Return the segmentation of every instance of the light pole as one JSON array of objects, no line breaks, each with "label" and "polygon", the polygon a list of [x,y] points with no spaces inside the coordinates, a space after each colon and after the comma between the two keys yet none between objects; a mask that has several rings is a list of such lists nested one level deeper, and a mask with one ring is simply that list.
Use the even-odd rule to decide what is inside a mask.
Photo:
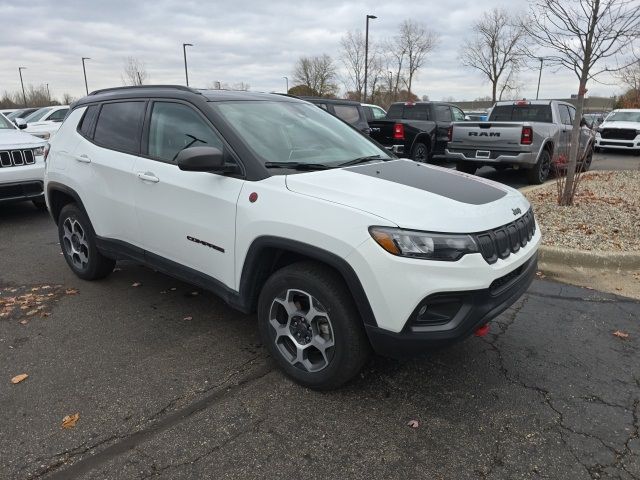
[{"label": "light pole", "polygon": [[540,66],[538,83],[536,96],[536,100],[538,100],[539,96],[540,87],[541,77],[544,59],[544,57],[538,57],[538,59],[540,62]]},{"label": "light pole", "polygon": [[89,57],[82,57],[82,62],[84,78],[86,92],[87,96],[89,94],[88,89],[87,77],[86,73],[85,60],[87,60],[92,59]]},{"label": "light pole", "polygon": [[285,79],[286,83],[286,89],[285,93],[289,94],[288,93],[289,89],[289,84],[288,77],[286,76],[282,77]]},{"label": "light pole", "polygon": [[25,107],[27,107],[26,96],[23,81],[21,70],[26,69],[26,67],[18,67],[23,95],[24,108]]},{"label": "light pole", "polygon": [[47,94],[48,98],[48,102],[50,103],[51,98],[50,94],[49,85],[50,84],[46,83]]},{"label": "light pole", "polygon": [[193,44],[187,43],[183,43],[183,50],[184,62],[185,72],[186,86],[189,86],[189,82],[187,65],[186,48],[188,46],[193,46]]},{"label": "light pole", "polygon": [[364,69],[365,67],[364,76],[364,103],[367,99],[367,92],[368,70],[368,47],[369,25],[369,20],[378,18],[374,15],[366,15],[366,22],[365,45],[365,60]]}]

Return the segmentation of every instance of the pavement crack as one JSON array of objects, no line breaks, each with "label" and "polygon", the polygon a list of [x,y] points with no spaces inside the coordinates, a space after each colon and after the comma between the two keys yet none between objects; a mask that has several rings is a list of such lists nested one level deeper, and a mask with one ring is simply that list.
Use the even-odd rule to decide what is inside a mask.
[{"label": "pavement crack", "polygon": [[549,294],[532,291],[528,291],[526,295],[543,298],[572,301],[601,304],[618,304],[622,303],[629,304],[638,304],[637,300],[621,297],[614,298],[594,297],[565,296],[560,294]]}]

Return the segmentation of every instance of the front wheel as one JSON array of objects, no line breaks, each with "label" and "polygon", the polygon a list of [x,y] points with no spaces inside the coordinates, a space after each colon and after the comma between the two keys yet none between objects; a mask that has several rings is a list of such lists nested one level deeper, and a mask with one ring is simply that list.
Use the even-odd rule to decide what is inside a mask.
[{"label": "front wheel", "polygon": [[543,150],[538,159],[537,163],[531,169],[527,170],[527,177],[529,184],[535,185],[539,185],[544,183],[549,176],[550,171],[551,167],[551,156],[548,150]]},{"label": "front wheel", "polygon": [[282,370],[297,382],[308,387],[321,390],[337,388],[353,378],[361,369],[369,355],[370,347],[358,312],[343,280],[336,272],[321,264],[313,262],[300,262],[285,267],[275,272],[266,282],[260,294],[258,305],[258,320],[261,339]]},{"label": "front wheel", "polygon": [[115,265],[115,260],[103,256],[96,247],[96,237],[89,220],[82,210],[75,204],[68,204],[61,210],[58,221],[58,230],[59,240],[66,262],[75,274],[82,279],[89,280],[104,278],[112,272]]}]

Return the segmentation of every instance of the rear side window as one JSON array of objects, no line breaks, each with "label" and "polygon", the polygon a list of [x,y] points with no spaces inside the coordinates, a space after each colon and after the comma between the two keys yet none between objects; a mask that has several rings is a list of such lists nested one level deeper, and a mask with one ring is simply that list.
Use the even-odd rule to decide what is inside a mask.
[{"label": "rear side window", "polygon": [[99,105],[90,105],[86,110],[79,126],[79,132],[85,137],[91,139],[93,131],[97,117],[99,109]]},{"label": "rear side window", "polygon": [[566,125],[570,125],[572,122],[569,110],[566,105],[559,105],[558,107],[560,115],[561,122]]},{"label": "rear side window", "polygon": [[451,122],[452,120],[451,110],[450,110],[449,106],[445,105],[436,105],[435,109],[436,113],[437,121],[444,122]]},{"label": "rear side window", "polygon": [[69,109],[59,109],[61,110],[57,110],[50,115],[48,119],[48,120],[52,121],[61,122],[63,121]]},{"label": "rear side window", "polygon": [[404,111],[404,119],[413,120],[429,120],[429,113],[427,105],[415,105],[411,106],[406,104]]},{"label": "rear side window", "polygon": [[352,124],[356,124],[360,119],[360,115],[357,106],[351,105],[333,105],[336,116],[340,118],[348,123]]},{"label": "rear side window", "polygon": [[490,121],[509,121],[520,122],[525,121],[550,123],[552,122],[551,105],[527,105],[523,106],[515,105],[500,105],[494,107],[489,118]]},{"label": "rear side window", "polygon": [[104,147],[133,154],[138,154],[140,149],[140,138],[141,130],[145,109],[145,102],[141,101],[131,101],[127,102],[107,103],[102,106],[96,125],[94,137],[94,141]]},{"label": "rear side window", "polygon": [[391,105],[388,112],[387,113],[387,118],[392,119],[401,119],[403,114],[403,105],[401,104],[395,104]]}]

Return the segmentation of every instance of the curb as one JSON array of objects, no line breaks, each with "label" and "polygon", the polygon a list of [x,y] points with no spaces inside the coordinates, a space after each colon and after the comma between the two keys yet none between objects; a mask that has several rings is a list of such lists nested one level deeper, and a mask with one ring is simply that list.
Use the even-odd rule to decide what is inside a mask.
[{"label": "curb", "polygon": [[636,253],[629,253],[625,252],[617,253],[611,253],[599,251],[588,251],[546,246],[540,246],[538,250],[538,258],[539,262],[558,267],[564,266],[573,267],[580,267],[613,270],[631,270],[640,269],[640,252]]}]

